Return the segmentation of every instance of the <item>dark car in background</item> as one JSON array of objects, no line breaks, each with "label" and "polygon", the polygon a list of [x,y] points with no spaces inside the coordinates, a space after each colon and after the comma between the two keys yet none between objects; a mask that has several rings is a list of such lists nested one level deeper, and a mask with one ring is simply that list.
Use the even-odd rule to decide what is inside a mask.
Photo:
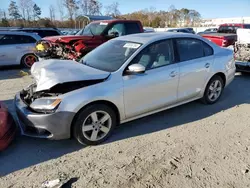
[{"label": "dark car in background", "polygon": [[178,28],[176,29],[170,29],[166,31],[169,32],[176,32],[189,33],[194,34],[194,33],[186,28]]},{"label": "dark car in background", "polygon": [[37,33],[41,38],[51,36],[56,36],[63,35],[62,32],[55,28],[19,28],[15,29],[11,29],[11,31],[21,31],[26,32]]},{"label": "dark car in background", "polygon": [[183,28],[189,30],[191,33],[195,34],[195,30],[194,32],[193,28]]}]

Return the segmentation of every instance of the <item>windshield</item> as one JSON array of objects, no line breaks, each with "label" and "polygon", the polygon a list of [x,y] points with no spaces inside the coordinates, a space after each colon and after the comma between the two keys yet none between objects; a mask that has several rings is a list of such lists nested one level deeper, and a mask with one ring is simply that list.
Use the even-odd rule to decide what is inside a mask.
[{"label": "windshield", "polygon": [[79,31],[76,35],[101,35],[101,34],[105,29],[108,25],[108,23],[103,22],[100,22],[96,23],[92,23],[88,24],[85,28]]},{"label": "windshield", "polygon": [[142,44],[132,42],[117,40],[111,40],[98,47],[94,50],[92,51],[82,58],[80,62],[88,66],[101,70],[109,72],[113,72],[119,69],[123,64],[141,45]]},{"label": "windshield", "polygon": [[220,26],[217,32],[220,33],[231,33],[236,34],[237,29],[241,27],[237,26]]}]

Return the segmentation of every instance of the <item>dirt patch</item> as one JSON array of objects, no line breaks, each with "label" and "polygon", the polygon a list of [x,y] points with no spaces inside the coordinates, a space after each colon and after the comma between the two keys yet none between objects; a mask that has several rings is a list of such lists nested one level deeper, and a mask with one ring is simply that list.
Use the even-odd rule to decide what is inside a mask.
[{"label": "dirt patch", "polygon": [[[62,173],[75,180],[67,187],[117,187],[121,188],[134,187],[150,188],[167,187],[175,188],[183,187],[187,188],[200,187],[225,188],[250,187],[250,116],[249,112],[250,108],[250,89],[249,84],[250,76],[237,75],[230,87],[225,90],[222,99],[216,104],[207,106],[197,102],[191,103],[138,120],[119,126],[113,135],[105,144],[93,147],[82,147],[73,140],[57,141],[51,141],[22,137],[18,137],[8,150],[0,154],[0,187],[41,187],[42,183],[48,180],[57,179]],[[12,100],[14,93],[31,80],[27,78],[22,77],[5,81],[9,82],[0,82],[0,86],[4,86],[0,96],[0,100]]]}]

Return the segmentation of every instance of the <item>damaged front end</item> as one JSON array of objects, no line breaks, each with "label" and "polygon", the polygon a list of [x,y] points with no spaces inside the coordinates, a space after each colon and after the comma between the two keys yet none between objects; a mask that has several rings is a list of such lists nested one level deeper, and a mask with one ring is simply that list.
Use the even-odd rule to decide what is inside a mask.
[{"label": "damaged front end", "polygon": [[49,89],[36,92],[36,83],[32,84],[25,89],[24,89],[20,92],[20,96],[22,100],[27,106],[29,109],[35,112],[40,113],[53,113],[57,108],[61,102],[60,95],[82,88],[92,85],[100,83],[106,80],[104,79],[99,79],[95,80],[91,80],[81,81],[69,82],[58,84]]},{"label": "damaged front end", "polygon": [[235,43],[234,49],[234,53],[236,62],[236,67],[237,71],[242,72],[250,72],[250,44],[247,44]]},{"label": "damaged front end", "polygon": [[79,61],[87,52],[86,47],[82,40],[78,41],[73,41],[69,43],[64,43],[59,41],[53,42],[52,42],[45,40],[41,40],[36,43],[36,47],[35,54],[39,57],[43,59],[53,59],[72,60]]}]

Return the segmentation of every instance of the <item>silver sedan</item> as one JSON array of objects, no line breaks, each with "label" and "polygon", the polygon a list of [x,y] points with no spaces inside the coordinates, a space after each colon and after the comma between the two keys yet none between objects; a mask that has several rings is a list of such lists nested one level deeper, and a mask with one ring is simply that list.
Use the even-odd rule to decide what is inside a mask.
[{"label": "silver sedan", "polygon": [[104,141],[110,136],[117,125],[199,99],[208,104],[213,104],[219,100],[225,87],[234,79],[235,71],[235,63],[232,51],[221,47],[197,35],[176,33],[145,33],[121,37],[108,41],[85,56],[80,63],[68,60],[44,60],[33,65],[31,70],[36,82],[16,95],[15,102],[20,127],[24,135],[43,138],[56,139],[65,139],[73,136],[82,144],[95,145]]},{"label": "silver sedan", "polygon": [[35,43],[42,38],[37,35],[38,34],[22,32],[6,31],[0,31],[0,66],[13,65],[20,65],[20,64],[27,68],[29,68],[38,60],[37,55],[36,57],[34,53]]}]

